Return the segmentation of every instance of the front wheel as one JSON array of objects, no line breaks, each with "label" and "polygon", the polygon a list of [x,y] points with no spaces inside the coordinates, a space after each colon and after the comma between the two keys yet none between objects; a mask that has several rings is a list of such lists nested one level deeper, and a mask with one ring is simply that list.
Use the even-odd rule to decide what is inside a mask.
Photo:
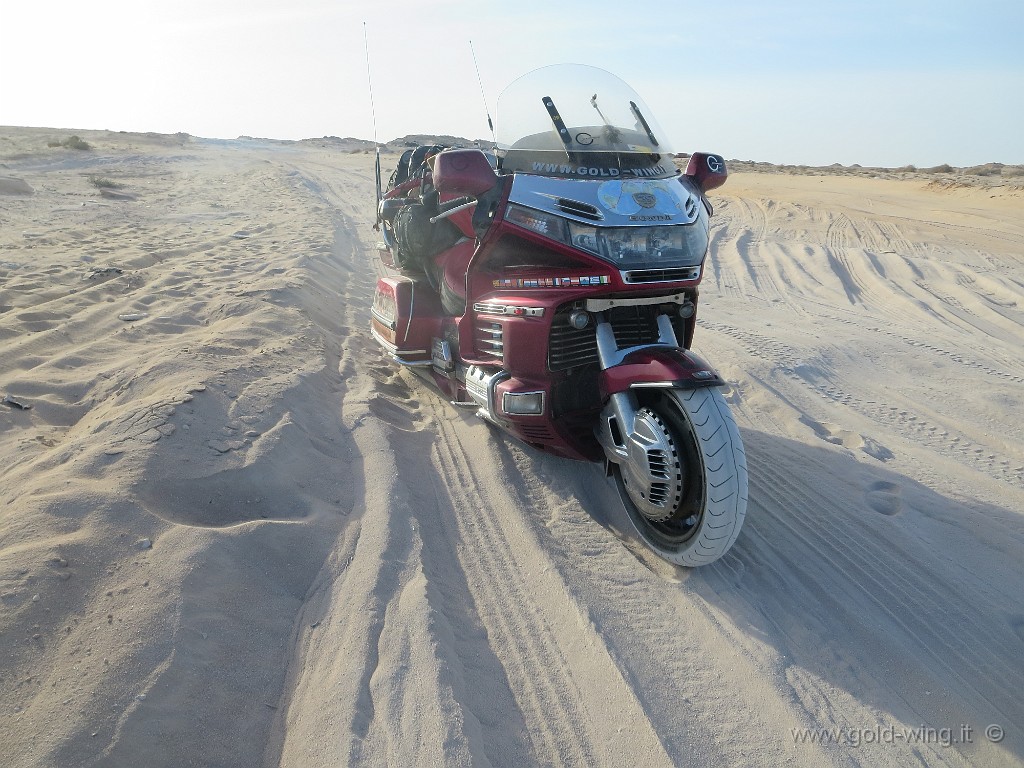
[{"label": "front wheel", "polygon": [[692,567],[711,563],[725,554],[737,538],[745,515],[747,502],[747,469],[742,441],[728,405],[717,388],[699,388],[688,390],[664,390],[641,406],[637,413],[634,437],[644,443],[644,450],[634,454],[643,466],[633,466],[630,461],[614,465],[614,477],[625,509],[640,537],[662,558],[679,565]]}]

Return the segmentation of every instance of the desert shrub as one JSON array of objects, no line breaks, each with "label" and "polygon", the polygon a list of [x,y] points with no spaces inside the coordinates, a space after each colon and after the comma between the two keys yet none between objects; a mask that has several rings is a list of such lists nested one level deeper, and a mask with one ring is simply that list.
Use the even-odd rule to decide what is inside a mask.
[{"label": "desert shrub", "polygon": [[947,164],[943,164],[936,166],[923,169],[922,168],[922,172],[929,173],[941,173],[946,174],[951,173],[954,171],[953,167]]},{"label": "desert shrub", "polygon": [[93,176],[89,176],[89,182],[98,188],[120,189],[124,187],[124,184],[105,177]]},{"label": "desert shrub", "polygon": [[987,176],[1000,175],[1003,166],[998,163],[989,163],[984,165],[976,166],[964,169],[963,173],[967,175],[978,176]]},{"label": "desert shrub", "polygon": [[90,150],[92,146],[75,134],[61,141],[59,140],[52,140],[47,143],[47,147],[54,148],[64,147],[79,150]]}]

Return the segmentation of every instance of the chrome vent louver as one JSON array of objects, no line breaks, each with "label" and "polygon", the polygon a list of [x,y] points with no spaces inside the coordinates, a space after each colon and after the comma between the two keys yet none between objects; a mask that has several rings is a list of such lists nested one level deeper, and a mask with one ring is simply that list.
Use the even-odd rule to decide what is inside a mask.
[{"label": "chrome vent louver", "polygon": [[648,502],[653,505],[659,506],[663,506],[666,502],[668,498],[668,487],[667,483],[655,482],[650,485],[648,493]]},{"label": "chrome vent louver", "polygon": [[557,208],[563,212],[572,215],[594,221],[600,221],[605,217],[595,206],[582,202],[565,198],[558,198],[555,203]]},{"label": "chrome vent louver", "polygon": [[669,467],[665,451],[658,449],[647,450],[649,475],[653,478],[658,478],[666,482],[652,481],[648,491],[648,502],[654,505],[663,506],[668,499],[669,491],[668,483],[669,477]]},{"label": "chrome vent louver", "polygon": [[473,307],[474,311],[483,314],[488,314],[505,315],[506,305],[495,303],[477,302]]},{"label": "chrome vent louver", "polygon": [[481,322],[477,324],[476,333],[476,345],[480,354],[488,355],[499,361],[503,361],[503,329],[501,323],[493,322]]},{"label": "chrome vent louver", "polygon": [[628,270],[622,272],[624,282],[633,284],[642,283],[667,282],[674,282],[692,280],[699,278],[701,273],[701,266],[690,267],[659,269],[650,269]]},{"label": "chrome vent louver", "polygon": [[648,462],[650,474],[653,476],[666,479],[669,477],[668,472],[668,465],[664,451],[651,449],[653,450],[648,450]]}]

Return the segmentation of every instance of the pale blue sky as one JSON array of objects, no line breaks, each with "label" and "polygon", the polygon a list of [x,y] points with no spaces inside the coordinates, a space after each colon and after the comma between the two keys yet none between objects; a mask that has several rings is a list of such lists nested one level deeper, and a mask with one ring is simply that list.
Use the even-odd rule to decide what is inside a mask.
[{"label": "pale blue sky", "polygon": [[23,2],[0,0],[0,124],[189,133],[200,136],[298,138],[328,135],[372,137],[363,43],[363,21],[367,22],[379,138],[385,141],[408,133],[437,132],[484,138],[489,134],[467,40],[473,39],[491,111],[501,89],[520,74],[551,63],[572,62],[603,67],[625,79],[647,100],[679,151],[718,151],[727,157],[783,163],[889,165],[1024,163],[1024,4],[1018,0],[806,2],[557,2],[529,0],[501,4],[467,0],[349,2],[334,0],[182,0],[163,2],[114,0]]}]

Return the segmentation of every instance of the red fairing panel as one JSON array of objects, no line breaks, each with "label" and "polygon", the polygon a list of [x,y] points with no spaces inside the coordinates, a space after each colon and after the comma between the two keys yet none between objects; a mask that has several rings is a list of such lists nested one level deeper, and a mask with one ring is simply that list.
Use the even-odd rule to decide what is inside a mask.
[{"label": "red fairing panel", "polygon": [[[448,220],[453,224],[467,237],[475,240],[476,236],[473,227],[473,214],[476,207],[469,207],[448,217]],[[460,196],[449,194],[442,194],[438,197],[441,203],[446,203],[458,198]]]},{"label": "red fairing panel", "polygon": [[466,279],[469,262],[474,254],[476,246],[475,242],[468,240],[463,240],[444,253],[444,268],[443,279],[449,291],[463,300],[467,298]]},{"label": "red fairing panel", "polygon": [[688,349],[642,349],[629,355],[618,365],[601,372],[600,386],[603,398],[638,386],[670,385],[681,388],[693,388],[725,385],[724,381],[710,365]]}]

